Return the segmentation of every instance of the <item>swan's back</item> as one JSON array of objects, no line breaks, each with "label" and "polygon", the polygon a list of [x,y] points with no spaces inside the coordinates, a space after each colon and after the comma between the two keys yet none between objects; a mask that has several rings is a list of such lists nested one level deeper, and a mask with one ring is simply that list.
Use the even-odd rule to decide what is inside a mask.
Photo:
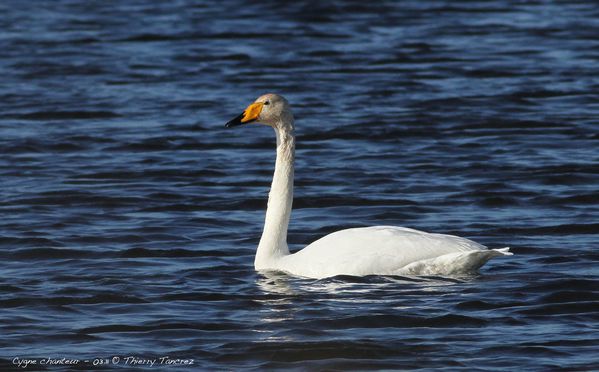
[{"label": "swan's back", "polygon": [[355,228],[338,231],[321,238],[295,254],[284,257],[281,261],[281,269],[303,276],[318,278],[344,274],[361,276],[374,274],[385,275],[408,273],[407,267],[420,263],[450,255],[455,258],[461,254],[473,252],[489,252],[485,246],[464,238],[450,235],[428,233],[412,229],[392,226],[376,226],[372,227]]}]

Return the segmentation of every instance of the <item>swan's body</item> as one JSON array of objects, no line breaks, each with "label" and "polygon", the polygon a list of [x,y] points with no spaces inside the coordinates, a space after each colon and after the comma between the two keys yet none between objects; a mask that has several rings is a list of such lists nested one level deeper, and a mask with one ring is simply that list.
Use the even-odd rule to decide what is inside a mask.
[{"label": "swan's body", "polygon": [[255,256],[255,268],[259,271],[276,270],[303,277],[320,278],[342,275],[447,275],[474,272],[494,256],[510,255],[508,248],[489,250],[484,246],[467,239],[455,236],[429,233],[402,227],[379,226],[341,230],[321,238],[294,254],[290,254],[287,244],[287,231],[292,207],[295,146],[294,121],[288,103],[283,97],[273,94],[268,94],[260,97],[239,116],[227,123],[227,128],[255,121],[272,126],[277,136],[277,153],[274,176],[269,197],[263,233]]},{"label": "swan's body", "polygon": [[277,268],[300,276],[319,278],[344,274],[357,276],[370,275],[450,275],[475,271],[491,258],[505,254],[505,250],[489,250],[485,247],[470,240],[451,235],[433,234],[407,228],[391,226],[375,226],[342,230],[330,234],[316,241],[294,254],[284,256],[275,263]]}]

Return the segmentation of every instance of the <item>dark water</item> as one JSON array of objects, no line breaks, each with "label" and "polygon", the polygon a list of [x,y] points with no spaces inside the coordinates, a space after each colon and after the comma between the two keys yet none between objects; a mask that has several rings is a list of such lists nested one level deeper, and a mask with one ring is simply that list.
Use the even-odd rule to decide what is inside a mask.
[{"label": "dark water", "polygon": [[[108,359],[108,370],[320,369],[335,370],[369,369],[532,370],[599,370],[599,149],[599,5],[593,1],[548,2],[544,1],[264,2],[122,1],[4,1],[0,3],[0,327],[0,369],[9,370],[16,358],[37,360],[28,370],[58,369],[39,364],[48,358],[80,359],[78,366],[62,369],[103,370],[90,364]],[[345,227],[388,224],[461,235],[493,247],[511,246],[515,256],[491,262],[477,276],[456,278],[343,277],[321,280],[259,275],[253,271],[253,256],[261,230],[274,160],[274,138],[271,129],[255,126],[226,131],[222,126],[257,96],[267,92],[283,93],[294,105],[298,136],[295,205],[288,241],[297,249],[327,233]],[[158,360],[155,367],[126,365],[128,356]],[[194,360],[192,366],[157,365],[162,357]]]}]

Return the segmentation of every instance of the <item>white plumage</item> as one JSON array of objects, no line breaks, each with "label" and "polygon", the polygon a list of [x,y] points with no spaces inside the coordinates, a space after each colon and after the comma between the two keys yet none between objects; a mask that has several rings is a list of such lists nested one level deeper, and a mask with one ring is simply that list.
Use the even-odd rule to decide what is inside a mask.
[{"label": "white plumage", "polygon": [[374,226],[341,230],[330,234],[316,241],[294,254],[282,257],[278,264],[279,269],[301,276],[319,278],[343,274],[359,276],[376,274],[381,275],[449,275],[475,271],[490,258],[504,254],[506,250],[488,250],[484,246],[467,239],[451,235],[433,234],[407,228],[391,226]]},{"label": "white plumage", "polygon": [[474,272],[492,258],[498,256],[511,255],[507,248],[489,250],[485,246],[464,238],[450,235],[428,233],[403,227],[379,226],[340,230],[321,238],[294,254],[290,254],[287,245],[287,232],[293,200],[293,182],[295,147],[294,122],[288,102],[280,95],[268,94],[260,97],[239,116],[227,123],[227,128],[253,122],[265,124],[273,127],[277,137],[277,155],[263,232],[256,254],[255,267],[259,271],[276,270],[303,277],[322,278],[338,275],[451,275]]}]

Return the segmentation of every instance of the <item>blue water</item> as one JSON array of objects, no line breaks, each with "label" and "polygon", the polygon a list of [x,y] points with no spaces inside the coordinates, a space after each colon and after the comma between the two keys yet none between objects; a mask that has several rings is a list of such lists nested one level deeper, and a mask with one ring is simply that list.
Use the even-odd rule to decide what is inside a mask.
[{"label": "blue water", "polygon": [[[4,1],[0,4],[0,370],[6,370],[355,370],[599,370],[599,38],[599,6],[594,1],[403,1],[266,2],[122,1]],[[354,226],[395,225],[463,236],[492,247],[511,246],[515,256],[491,261],[473,277],[341,277],[313,280],[255,273],[253,264],[274,163],[273,130],[256,125],[226,131],[224,124],[266,91],[284,94],[293,105],[297,129],[296,188],[289,243],[296,250],[329,232]]]}]

